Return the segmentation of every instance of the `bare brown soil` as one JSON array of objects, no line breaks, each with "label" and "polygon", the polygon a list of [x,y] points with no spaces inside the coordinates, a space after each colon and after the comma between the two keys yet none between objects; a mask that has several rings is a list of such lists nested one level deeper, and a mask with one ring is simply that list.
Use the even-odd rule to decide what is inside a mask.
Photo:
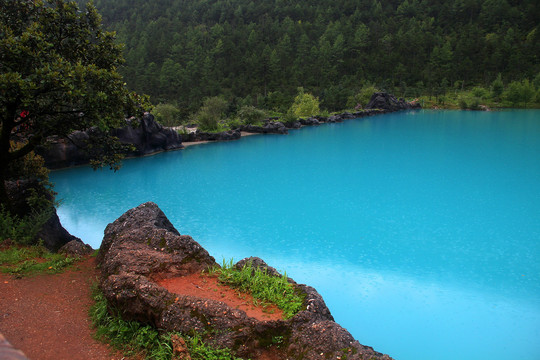
[{"label": "bare brown soil", "polygon": [[220,284],[216,276],[210,276],[197,273],[188,276],[165,279],[157,281],[158,284],[166,288],[169,292],[181,295],[189,295],[220,301],[226,303],[229,307],[239,309],[245,311],[247,315],[261,321],[283,319],[283,312],[275,306],[270,306],[265,308],[257,307],[253,304],[254,299],[251,295],[239,292],[227,286]]},{"label": "bare brown soil", "polygon": [[63,273],[50,275],[46,274],[19,279],[0,273],[0,331],[14,347],[23,351],[27,357],[33,360],[46,360],[79,359],[84,360],[121,359],[110,347],[95,340],[92,336],[91,322],[88,312],[92,304],[91,293],[91,283],[96,281],[96,273],[94,258],[88,257]]},{"label": "bare brown soil", "polygon": [[[12,276],[0,273],[0,331],[15,348],[22,350],[30,360],[106,360],[125,359],[122,354],[93,338],[93,331],[88,313],[93,303],[91,296],[91,284],[98,281],[94,257],[86,257],[75,266],[59,274],[45,274],[19,279]],[[254,306],[249,295],[241,294],[226,286],[219,285],[216,277],[195,274],[187,277],[162,280],[161,283],[172,292],[222,301],[234,308],[242,309],[250,316],[260,320],[282,319],[282,312],[275,307],[264,309]],[[279,359],[284,357],[270,350],[263,354],[259,354],[258,359]]]}]

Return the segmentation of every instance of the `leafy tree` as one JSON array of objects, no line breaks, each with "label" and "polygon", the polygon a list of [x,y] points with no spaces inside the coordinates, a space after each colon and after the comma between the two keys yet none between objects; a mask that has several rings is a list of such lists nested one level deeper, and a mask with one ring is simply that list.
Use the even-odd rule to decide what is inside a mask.
[{"label": "leafy tree", "polygon": [[538,90],[540,89],[540,73],[538,73],[535,77],[532,82],[535,89]]},{"label": "leafy tree", "polygon": [[499,100],[502,94],[504,89],[504,85],[501,76],[500,72],[496,79],[492,82],[491,86],[491,90],[492,96],[495,100]]},{"label": "leafy tree", "polygon": [[299,117],[306,116],[312,116],[316,115],[320,112],[319,107],[319,100],[311,94],[305,93],[303,88],[298,88],[298,95],[296,96],[291,108],[293,114]]},{"label": "leafy tree", "polygon": [[253,106],[243,106],[238,112],[238,116],[243,123],[248,124],[254,124],[262,121],[266,117],[266,113],[262,110],[258,109]]},{"label": "leafy tree", "polygon": [[357,94],[349,98],[347,103],[347,107],[354,108],[358,106],[365,107],[369,102],[371,98],[374,93],[380,91],[372,84],[365,84],[362,88]]},{"label": "leafy tree", "polygon": [[195,116],[197,122],[201,130],[208,131],[215,131],[219,129],[219,123],[228,105],[226,100],[220,97],[213,97],[205,99],[201,107]]},{"label": "leafy tree", "polygon": [[166,104],[160,103],[153,108],[152,113],[156,118],[158,122],[165,126],[171,127],[181,125],[180,116],[180,110],[172,104]]},{"label": "leafy tree", "polygon": [[509,84],[507,89],[504,94],[507,101],[511,102],[513,105],[517,105],[521,103],[525,104],[531,101],[535,95],[535,90],[533,84],[528,81],[530,80],[526,79],[520,82],[518,81],[514,81]]},{"label": "leafy tree", "polygon": [[119,159],[114,150],[118,150],[118,142],[109,136],[107,130],[120,125],[127,114],[135,114],[141,99],[128,91],[117,69],[122,62],[121,47],[115,43],[113,34],[102,29],[100,16],[92,5],[87,5],[86,11],[80,12],[75,3],[62,0],[15,0],[0,2],[0,179],[0,204],[9,204],[5,184],[6,177],[18,175],[7,173],[14,162],[30,153],[39,145],[45,144],[51,135],[67,136],[76,130],[85,130],[95,126],[94,133],[101,134],[98,142],[92,142],[91,154],[95,165],[104,164],[117,167]]}]

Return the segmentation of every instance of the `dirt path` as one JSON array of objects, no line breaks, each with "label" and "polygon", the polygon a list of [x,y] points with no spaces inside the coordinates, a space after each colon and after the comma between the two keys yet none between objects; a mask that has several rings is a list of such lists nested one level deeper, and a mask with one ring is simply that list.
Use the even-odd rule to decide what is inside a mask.
[{"label": "dirt path", "polygon": [[[92,337],[93,332],[88,312],[93,303],[91,296],[91,285],[98,280],[94,257],[87,257],[62,274],[44,274],[18,279],[0,272],[0,334],[4,335],[14,348],[21,350],[31,360],[108,360],[125,359],[122,355],[107,345],[99,342]],[[281,312],[278,308],[261,309],[253,306],[249,295],[239,295],[233,290],[225,286],[217,285],[217,278],[196,274],[182,279],[177,278],[163,281],[163,285],[173,292],[220,300],[235,308],[241,308],[251,316],[264,321],[283,317]],[[284,358],[270,349],[257,357],[261,360],[272,360]],[[0,359],[3,359],[2,350],[0,346]]]},{"label": "dirt path", "polygon": [[117,359],[121,358],[108,346],[93,339],[91,325],[88,312],[92,304],[91,295],[91,284],[96,278],[96,272],[94,258],[89,257],[80,262],[72,268],[61,274],[47,275],[40,275],[19,279],[0,273],[0,331],[14,347],[23,351],[27,357],[33,360],[49,360],[75,359],[86,360]]}]

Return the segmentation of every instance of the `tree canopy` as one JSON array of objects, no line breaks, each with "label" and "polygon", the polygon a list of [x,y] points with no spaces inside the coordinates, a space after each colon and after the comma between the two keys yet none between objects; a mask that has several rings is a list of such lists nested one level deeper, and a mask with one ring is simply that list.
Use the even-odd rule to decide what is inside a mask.
[{"label": "tree canopy", "polygon": [[197,111],[205,97],[224,95],[227,100],[250,97],[256,106],[270,108],[288,108],[291,104],[276,103],[276,99],[293,99],[299,86],[320,99],[322,108],[332,111],[344,108],[349,97],[355,95],[367,83],[400,96],[415,97],[422,93],[435,95],[458,82],[468,88],[479,85],[487,87],[501,74],[504,84],[533,77],[540,72],[540,3],[536,0],[459,0],[437,1],[403,0],[286,0],[162,0],[146,1],[124,0],[94,0],[103,17],[105,25],[118,32],[119,39],[125,43],[126,65],[120,69],[132,89],[151,95],[153,103],[168,102],[175,104],[185,115]]},{"label": "tree canopy", "polygon": [[[110,150],[116,145],[108,135],[107,129],[121,125],[126,115],[137,113],[142,99],[129,91],[117,69],[123,61],[121,45],[116,44],[114,34],[103,29],[100,16],[93,5],[87,5],[85,11],[80,11],[76,3],[63,0],[0,0],[0,204],[8,202],[4,182],[9,177],[18,174],[8,174],[10,164],[30,153],[39,145],[45,144],[50,136],[57,135],[66,137],[74,131],[95,128],[95,133],[101,134],[100,143],[101,151],[106,147]],[[106,163],[114,166],[118,159],[112,152],[93,151],[95,164]]]}]

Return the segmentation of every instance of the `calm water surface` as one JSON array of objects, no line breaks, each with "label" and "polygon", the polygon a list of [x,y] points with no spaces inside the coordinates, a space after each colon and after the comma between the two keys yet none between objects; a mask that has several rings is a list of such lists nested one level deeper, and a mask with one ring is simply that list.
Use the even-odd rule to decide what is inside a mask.
[{"label": "calm water surface", "polygon": [[200,242],[217,260],[258,256],[298,281],[312,285],[322,294],[335,318],[361,342],[400,360],[465,359],[503,359],[540,360],[540,110],[498,112],[426,111],[392,114],[291,131],[290,135],[251,136],[235,142],[207,144],[145,158],[126,160],[120,172],[94,171],[85,167],[54,172],[50,175],[63,202],[58,212],[64,227],[96,248],[100,245],[105,226],[127,210],[147,201],[155,201],[179,230]]}]

